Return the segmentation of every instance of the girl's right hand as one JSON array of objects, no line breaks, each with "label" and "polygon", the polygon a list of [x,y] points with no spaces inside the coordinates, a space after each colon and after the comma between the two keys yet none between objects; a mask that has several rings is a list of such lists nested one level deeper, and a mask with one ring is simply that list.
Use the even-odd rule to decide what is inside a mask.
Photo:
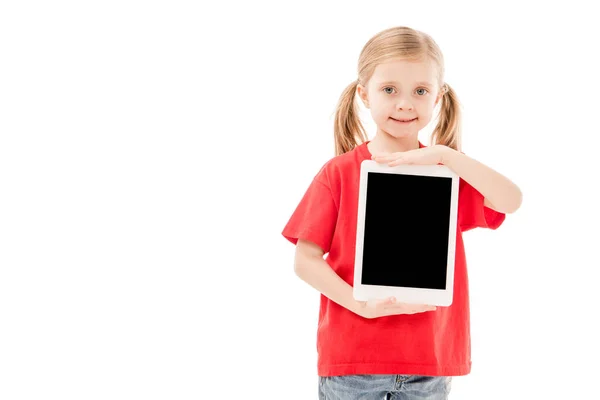
[{"label": "girl's right hand", "polygon": [[396,302],[395,298],[391,297],[386,299],[380,300],[358,301],[357,314],[365,318],[370,319],[392,315],[407,314],[412,314],[436,310],[436,306],[404,303]]}]

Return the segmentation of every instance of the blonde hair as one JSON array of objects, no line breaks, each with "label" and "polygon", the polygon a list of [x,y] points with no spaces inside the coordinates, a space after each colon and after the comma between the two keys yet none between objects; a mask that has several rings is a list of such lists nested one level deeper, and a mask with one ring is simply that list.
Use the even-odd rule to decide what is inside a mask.
[{"label": "blonde hair", "polygon": [[460,151],[461,121],[461,115],[460,104],[455,92],[448,84],[444,84],[444,60],[442,52],[434,40],[428,34],[403,26],[386,29],[380,32],[370,39],[364,46],[360,54],[358,62],[358,79],[347,86],[340,97],[335,113],[334,124],[334,134],[336,155],[340,155],[349,151],[358,145],[368,140],[364,127],[359,117],[359,110],[356,95],[356,90],[359,83],[366,86],[378,65],[393,58],[400,58],[413,61],[429,60],[436,65],[438,73],[437,77],[439,89],[443,91],[440,108],[438,122],[431,135],[431,143],[444,145]]}]

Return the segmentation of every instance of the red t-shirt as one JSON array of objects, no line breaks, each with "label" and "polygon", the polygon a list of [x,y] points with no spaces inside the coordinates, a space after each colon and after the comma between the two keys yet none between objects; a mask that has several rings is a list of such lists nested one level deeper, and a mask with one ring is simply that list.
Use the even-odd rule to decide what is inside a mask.
[{"label": "red t-shirt", "polygon": [[[448,307],[439,307],[434,311],[409,315],[398,315],[369,319],[363,318],[321,295],[317,334],[318,374],[324,376],[359,374],[407,374],[437,376],[453,376],[469,374],[471,367],[468,281],[462,232],[478,227],[494,229],[500,227],[506,215],[484,206],[484,196],[461,178],[458,209],[453,303]],[[317,174],[282,232],[283,236],[295,245],[298,239],[308,240],[318,245],[327,253],[326,260],[333,270],[348,284],[353,285],[359,182],[361,161],[372,158],[365,142],[349,152],[333,158],[326,163]]]}]

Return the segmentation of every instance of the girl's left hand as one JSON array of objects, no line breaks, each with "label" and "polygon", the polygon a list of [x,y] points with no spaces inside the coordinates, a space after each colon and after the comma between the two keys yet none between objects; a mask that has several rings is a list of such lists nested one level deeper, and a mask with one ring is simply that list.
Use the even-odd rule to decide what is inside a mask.
[{"label": "girl's left hand", "polygon": [[379,163],[386,163],[390,166],[395,166],[404,164],[435,165],[443,163],[444,156],[450,149],[449,147],[442,145],[434,145],[404,152],[384,153],[373,155],[372,159]]}]

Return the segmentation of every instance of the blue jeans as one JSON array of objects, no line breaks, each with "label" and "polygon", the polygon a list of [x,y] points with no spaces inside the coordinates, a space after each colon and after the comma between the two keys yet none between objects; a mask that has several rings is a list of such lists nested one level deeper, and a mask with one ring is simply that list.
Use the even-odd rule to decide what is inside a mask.
[{"label": "blue jeans", "polygon": [[418,400],[447,400],[451,385],[451,377],[440,376],[442,377],[407,375],[350,375],[344,376],[319,377],[319,400]]}]

